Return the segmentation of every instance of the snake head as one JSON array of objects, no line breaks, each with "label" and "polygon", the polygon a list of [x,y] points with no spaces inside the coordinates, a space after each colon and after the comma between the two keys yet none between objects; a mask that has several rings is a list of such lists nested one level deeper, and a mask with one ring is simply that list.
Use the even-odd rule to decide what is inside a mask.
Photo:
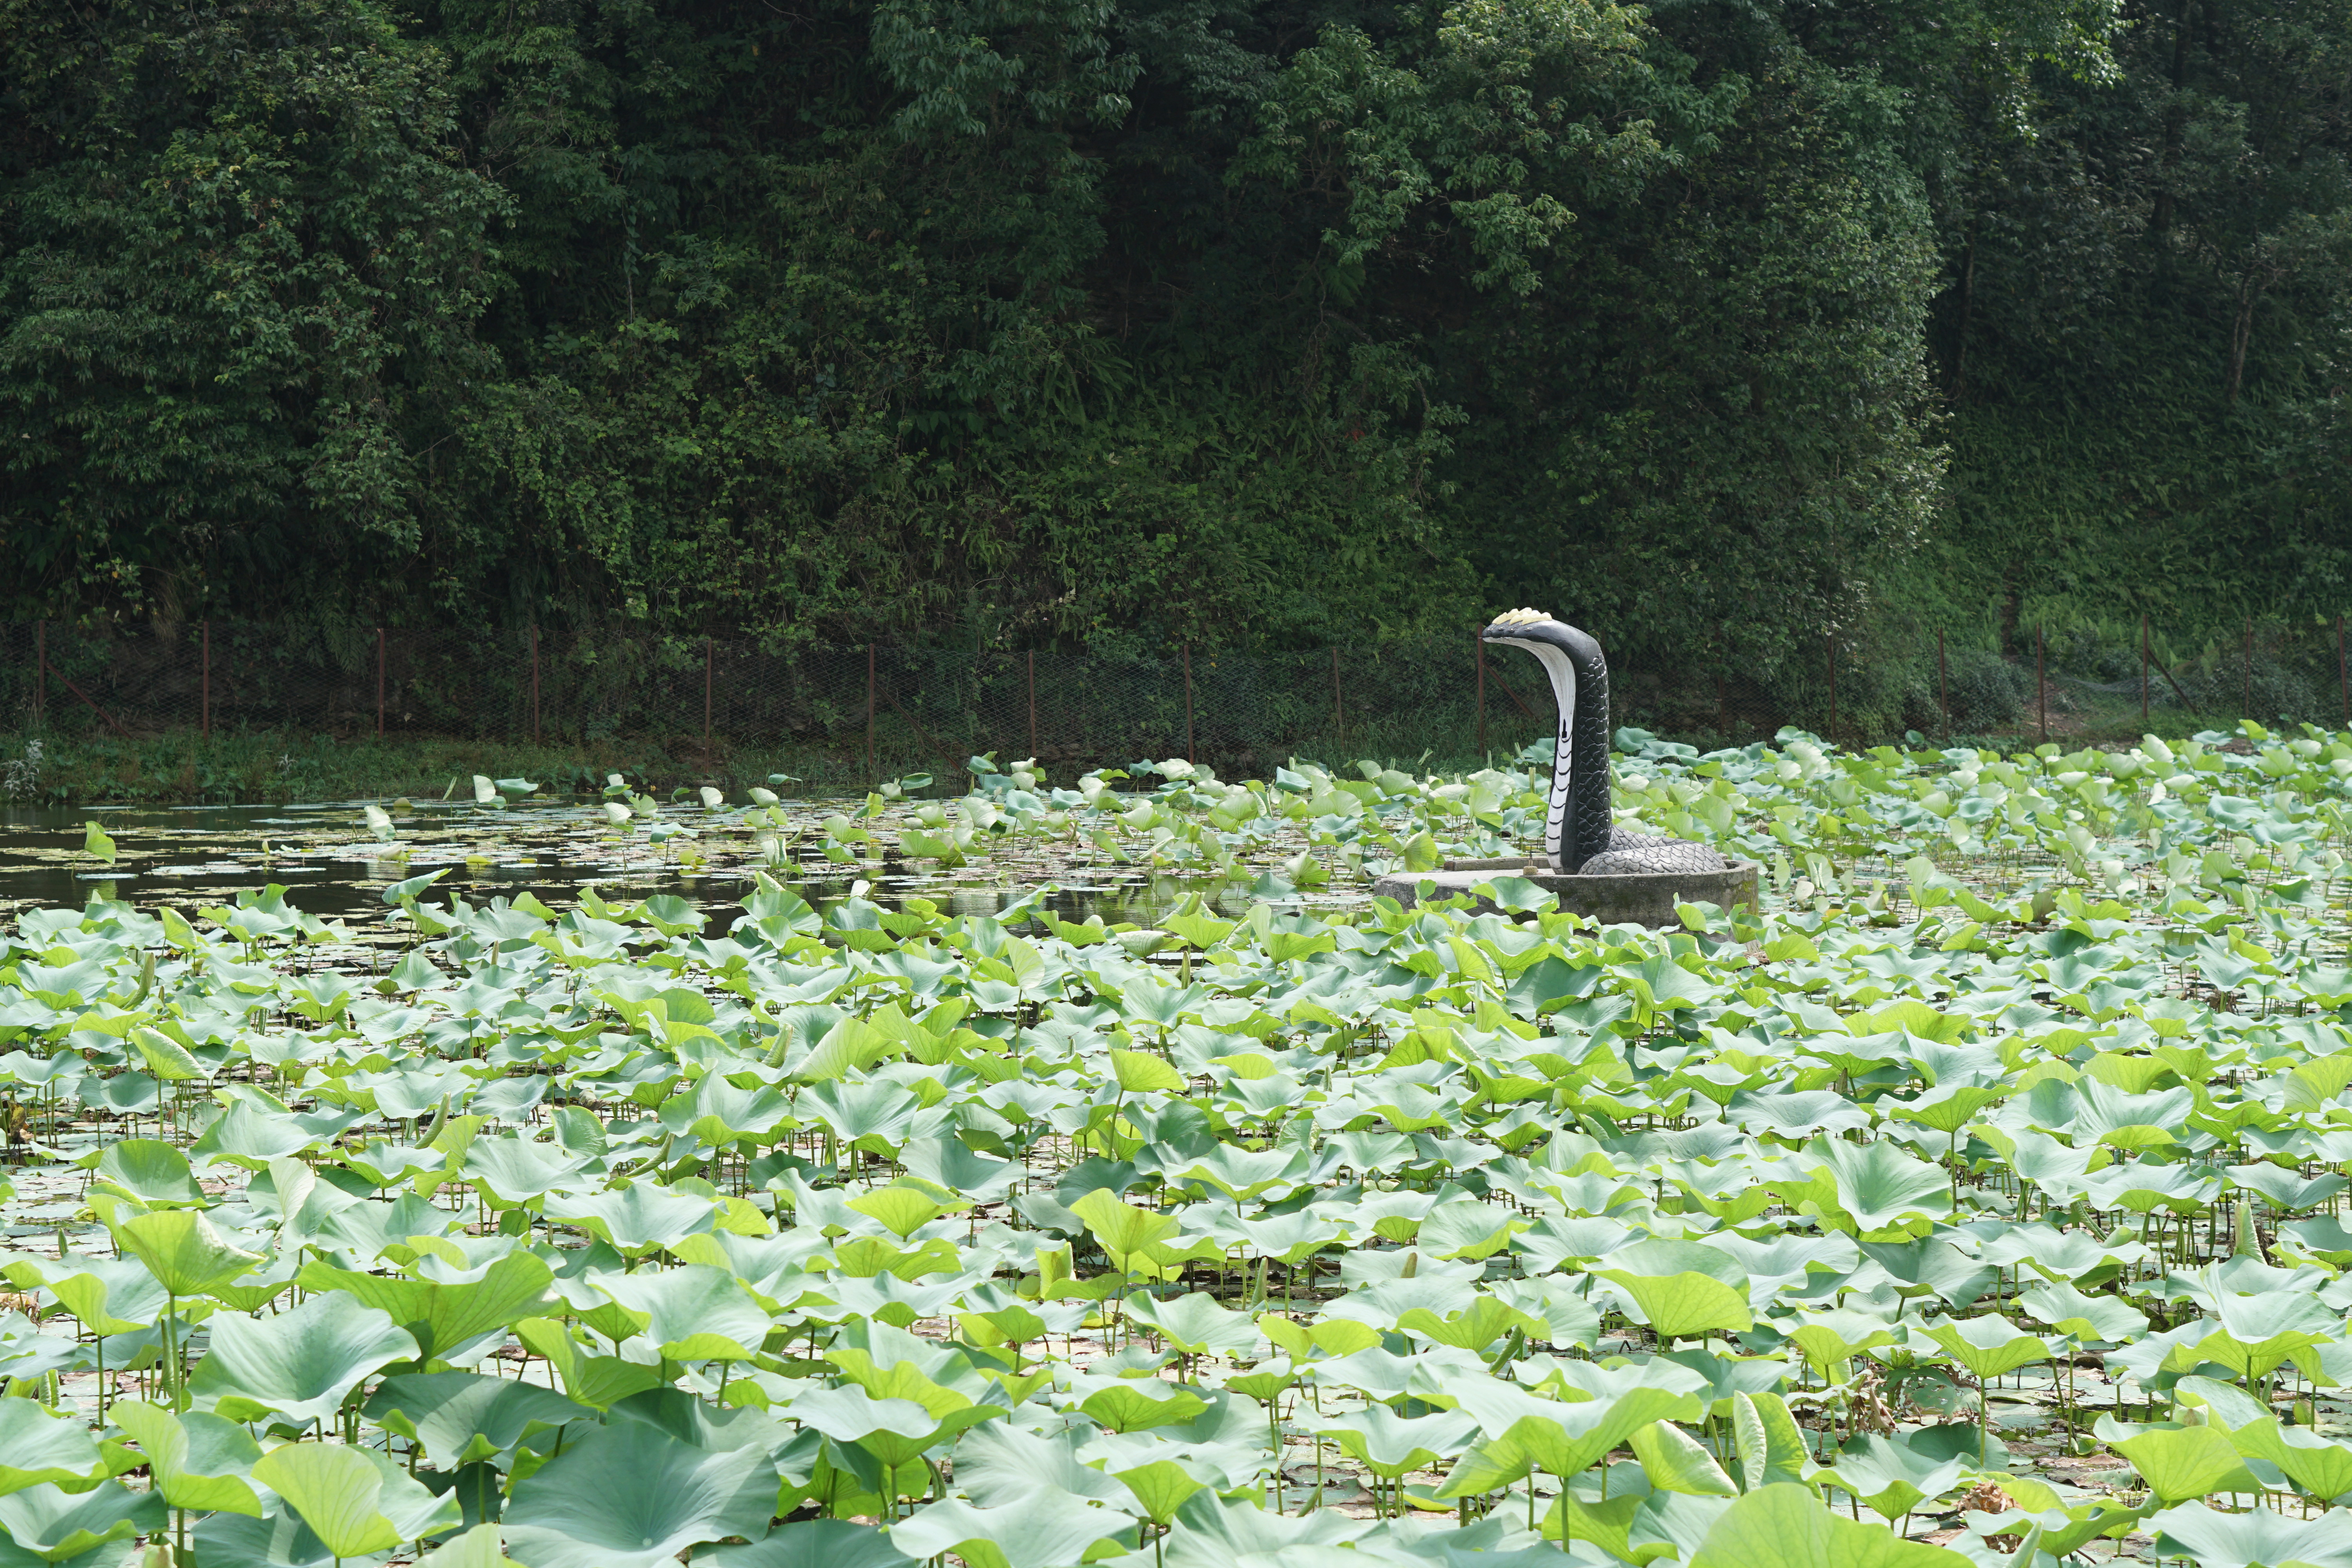
[{"label": "snake head", "polygon": [[1487,640],[1502,640],[1521,636],[1535,626],[1559,625],[1547,614],[1529,607],[1503,612],[1483,629],[1481,636]]},{"label": "snake head", "polygon": [[1601,668],[1601,651],[1597,641],[1585,632],[1538,610],[1525,608],[1504,612],[1481,630],[1480,636],[1484,641],[1506,643],[1533,650],[1545,645],[1563,650],[1580,666],[1589,670]]}]

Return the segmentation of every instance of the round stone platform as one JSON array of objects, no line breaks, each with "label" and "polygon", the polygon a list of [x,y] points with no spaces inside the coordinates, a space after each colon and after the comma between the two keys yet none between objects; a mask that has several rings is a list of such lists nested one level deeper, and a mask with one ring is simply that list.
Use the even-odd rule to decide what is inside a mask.
[{"label": "round stone platform", "polygon": [[[1469,895],[1474,888],[1503,877],[1522,877],[1556,895],[1558,909],[1594,919],[1603,924],[1637,923],[1653,928],[1677,926],[1676,904],[1711,903],[1728,910],[1744,906],[1752,919],[1759,908],[1759,864],[1737,861],[1719,871],[1583,876],[1528,868],[1525,860],[1489,861],[1449,860],[1442,870],[1381,877],[1374,884],[1375,895],[1392,898],[1409,908],[1419,900],[1421,887],[1433,885],[1429,896],[1439,900]],[[1475,913],[1495,912],[1496,908],[1489,899],[1475,899]]]}]

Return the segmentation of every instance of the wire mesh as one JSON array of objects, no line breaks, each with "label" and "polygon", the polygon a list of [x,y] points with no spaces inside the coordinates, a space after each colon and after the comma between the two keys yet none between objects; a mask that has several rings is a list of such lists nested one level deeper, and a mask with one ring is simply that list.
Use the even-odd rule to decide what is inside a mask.
[{"label": "wire mesh", "polygon": [[[215,621],[135,627],[0,622],[0,724],[16,733],[140,739],[181,731],[454,737],[570,745],[653,741],[670,750],[817,744],[884,771],[960,769],[967,757],[1035,758],[1054,771],[1184,755],[1232,775],[1266,773],[1291,756],[1505,756],[1553,733],[1552,695],[1531,661],[1460,637],[1359,648],[1250,653],[1179,646],[1151,658],[1064,651],[889,646],[767,649],[747,641],[540,628],[340,628]],[[2007,649],[1961,645],[1928,627],[1877,628],[1865,658],[1831,636],[1788,640],[1768,658],[1619,662],[1611,674],[1615,721],[1707,748],[1767,740],[1791,724],[1843,742],[2071,732],[2159,714],[2220,726],[2249,715],[2266,723],[2352,724],[2352,698],[2338,625],[2248,623],[2238,636],[2179,648],[2151,636],[2148,658],[2111,634],[2020,635]]]}]

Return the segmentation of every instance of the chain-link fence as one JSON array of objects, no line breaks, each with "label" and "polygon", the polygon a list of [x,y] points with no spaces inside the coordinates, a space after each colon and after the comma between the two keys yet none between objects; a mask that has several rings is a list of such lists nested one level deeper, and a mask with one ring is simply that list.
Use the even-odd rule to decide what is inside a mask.
[{"label": "chain-link fence", "polygon": [[[1177,646],[1157,658],[883,645],[771,651],[745,642],[582,632],[318,627],[215,621],[139,627],[0,623],[0,726],[16,732],[141,741],[167,733],[426,736],[570,745],[656,742],[673,752],[804,746],[882,775],[936,765],[956,770],[970,754],[1038,758],[1056,771],[1187,754],[1231,774],[1263,773],[1290,755],[1458,758],[1508,753],[1553,732],[1552,698],[1534,663],[1480,645],[1472,627],[1448,639],[1296,652],[1241,653]],[[1616,721],[1708,748],[1765,739],[1790,724],[1854,744],[1904,737],[2064,737],[2156,720],[2352,722],[2340,624],[2291,627],[2249,623],[2241,637],[2177,648],[2152,634],[2011,632],[2000,648],[1916,626],[1874,632],[1864,654],[1832,637],[1788,639],[1767,657],[1696,658],[1673,666],[1619,654],[1612,672]]]}]

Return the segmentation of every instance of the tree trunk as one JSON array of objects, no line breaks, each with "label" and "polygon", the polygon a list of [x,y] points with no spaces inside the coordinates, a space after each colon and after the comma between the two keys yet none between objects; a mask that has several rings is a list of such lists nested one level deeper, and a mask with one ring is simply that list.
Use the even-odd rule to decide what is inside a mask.
[{"label": "tree trunk", "polygon": [[2240,394],[2254,310],[2262,289],[2251,268],[2238,289],[2237,310],[2233,320],[2226,373],[2225,399],[2233,406]]},{"label": "tree trunk", "polygon": [[2176,26],[2174,57],[2171,76],[2171,95],[2166,110],[2158,187],[2149,222],[2150,233],[2160,235],[2168,232],[2174,219],[2175,200],[2172,184],[2182,154],[2186,111],[2181,97],[2186,79],[2190,33],[2195,0],[2181,0]]}]

